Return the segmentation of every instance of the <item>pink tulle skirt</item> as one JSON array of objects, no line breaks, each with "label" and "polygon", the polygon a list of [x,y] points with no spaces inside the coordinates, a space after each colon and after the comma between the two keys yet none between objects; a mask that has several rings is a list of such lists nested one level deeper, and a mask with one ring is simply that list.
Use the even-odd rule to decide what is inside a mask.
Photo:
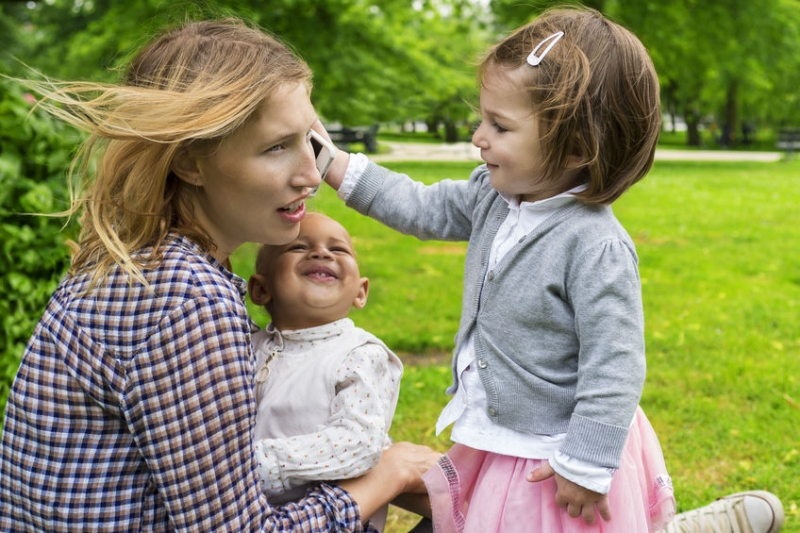
[{"label": "pink tulle skirt", "polygon": [[473,449],[456,443],[424,477],[431,500],[435,533],[644,533],[659,530],[674,517],[676,506],[672,486],[666,468],[661,448],[654,431],[643,411],[638,408],[622,455],[620,467],[614,475],[609,496],[611,520],[606,523],[597,513],[595,525],[589,526],[580,518],[572,518],[555,503],[556,485],[554,477],[535,483],[527,482],[524,476],[544,463],[544,460],[516,458]]}]

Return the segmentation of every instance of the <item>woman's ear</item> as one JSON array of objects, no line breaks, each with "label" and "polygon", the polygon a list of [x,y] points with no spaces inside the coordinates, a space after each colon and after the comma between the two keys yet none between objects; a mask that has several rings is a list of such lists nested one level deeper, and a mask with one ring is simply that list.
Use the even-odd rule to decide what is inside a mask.
[{"label": "woman's ear", "polygon": [[189,150],[185,148],[181,148],[175,155],[170,165],[170,170],[180,179],[186,183],[195,186],[202,186],[202,175],[199,169],[197,157],[190,154]]},{"label": "woman's ear", "polygon": [[356,309],[361,309],[366,306],[368,294],[369,282],[368,278],[364,277],[361,280],[361,285],[357,295],[352,304]]},{"label": "woman's ear", "polygon": [[258,274],[253,274],[248,281],[248,292],[252,302],[259,306],[264,306],[272,300],[271,294],[267,285],[265,276]]}]

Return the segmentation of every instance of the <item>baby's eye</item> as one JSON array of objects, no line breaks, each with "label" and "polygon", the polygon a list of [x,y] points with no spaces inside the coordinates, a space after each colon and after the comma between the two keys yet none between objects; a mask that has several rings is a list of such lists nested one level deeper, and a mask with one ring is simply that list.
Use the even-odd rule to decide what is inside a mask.
[{"label": "baby's eye", "polygon": [[307,245],[300,243],[296,243],[298,244],[289,245],[291,246],[287,247],[287,251],[303,251],[307,249]]},{"label": "baby's eye", "polygon": [[350,254],[350,250],[346,248],[340,247],[330,247],[331,251],[338,253],[341,253]]}]

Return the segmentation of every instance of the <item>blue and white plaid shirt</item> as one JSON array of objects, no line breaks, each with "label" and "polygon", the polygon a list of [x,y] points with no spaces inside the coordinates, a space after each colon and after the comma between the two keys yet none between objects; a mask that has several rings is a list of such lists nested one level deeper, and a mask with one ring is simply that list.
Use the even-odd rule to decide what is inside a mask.
[{"label": "blue and white plaid shirt", "polygon": [[81,531],[209,532],[224,531],[362,531],[357,504],[339,487],[322,484],[299,503],[273,509],[260,492],[251,436],[255,417],[253,385],[254,360],[250,340],[252,325],[244,306],[245,281],[228,271],[186,238],[174,237],[163,250],[163,264],[145,274],[153,292],[138,283],[130,284],[118,268],[99,286],[87,293],[89,278],[85,275],[66,278],[55,292],[27,347],[9,398],[0,448],[0,531],[76,532]]}]

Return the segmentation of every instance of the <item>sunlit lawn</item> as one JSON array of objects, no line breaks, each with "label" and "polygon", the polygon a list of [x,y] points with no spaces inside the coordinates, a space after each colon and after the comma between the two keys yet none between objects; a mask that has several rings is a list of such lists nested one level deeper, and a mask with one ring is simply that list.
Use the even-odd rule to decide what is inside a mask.
[{"label": "sunlit lawn", "polygon": [[[769,489],[782,499],[787,516],[784,532],[800,533],[800,252],[800,160],[787,163],[699,163],[659,162],[648,176],[615,204],[614,211],[638,244],[647,325],[648,375],[642,403],[660,437],[681,509],[692,509],[726,493],[754,489]],[[442,451],[448,447],[447,435],[434,437],[433,424],[447,399],[443,391],[449,383],[448,353],[452,348],[460,309],[461,279],[465,249],[464,244],[421,242],[397,234],[348,209],[326,188],[311,207],[341,220],[353,233],[363,273],[372,279],[368,307],[352,315],[359,325],[376,333],[405,357],[406,368],[400,402],[392,431],[393,438],[426,443]],[[429,182],[448,177],[465,178],[473,165],[466,163],[397,163],[390,166]],[[392,512],[387,533],[407,531],[414,521],[404,513]],[[249,275],[252,251],[247,248],[236,255],[234,266],[244,276]],[[252,310],[263,324],[268,319],[261,311]]]}]

